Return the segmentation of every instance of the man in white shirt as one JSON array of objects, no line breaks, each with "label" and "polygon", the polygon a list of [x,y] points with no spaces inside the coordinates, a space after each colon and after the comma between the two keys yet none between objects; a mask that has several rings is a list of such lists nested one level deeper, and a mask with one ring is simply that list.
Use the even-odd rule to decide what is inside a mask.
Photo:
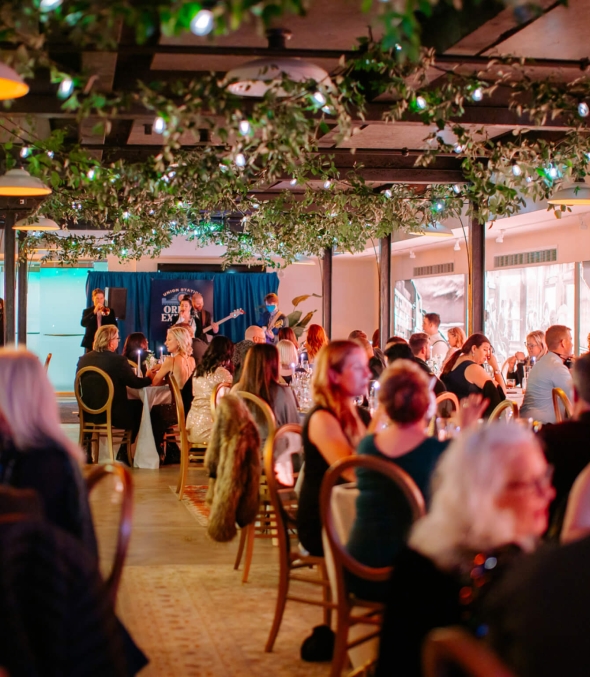
[{"label": "man in white shirt", "polygon": [[552,397],[552,388],[562,388],[571,401],[573,397],[572,377],[564,361],[571,357],[573,352],[573,342],[570,328],[560,325],[554,325],[547,329],[545,339],[549,352],[540,359],[531,370],[527,383],[527,388],[520,414],[521,418],[532,418],[543,423],[556,423]]},{"label": "man in white shirt", "polygon": [[442,335],[439,330],[441,320],[439,315],[436,313],[426,313],[423,319],[423,331],[428,335],[431,348],[431,357],[441,363],[446,356],[449,347],[447,342]]}]

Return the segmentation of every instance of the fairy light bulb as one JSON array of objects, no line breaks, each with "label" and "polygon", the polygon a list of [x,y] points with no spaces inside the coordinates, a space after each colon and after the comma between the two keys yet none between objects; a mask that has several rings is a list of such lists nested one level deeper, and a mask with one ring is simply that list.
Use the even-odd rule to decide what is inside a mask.
[{"label": "fairy light bulb", "polygon": [[478,102],[482,101],[483,97],[483,91],[481,87],[478,87],[472,91],[471,97],[474,102]]},{"label": "fairy light bulb", "polygon": [[422,96],[417,96],[415,102],[416,100],[416,107],[420,110],[425,110],[427,106],[427,104],[426,99]]},{"label": "fairy light bulb", "polygon": [[160,116],[158,116],[155,120],[153,125],[153,129],[156,134],[162,134],[165,132],[166,128],[166,121]]},{"label": "fairy light bulb", "polygon": [[320,106],[324,106],[326,103],[326,99],[322,92],[318,90],[313,94],[313,98],[316,103]]},{"label": "fairy light bulb", "polygon": [[58,92],[57,93],[59,98],[64,99],[68,98],[73,92],[74,88],[74,81],[70,78],[64,78],[61,82],[58,88]]},{"label": "fairy light bulb", "polygon": [[515,177],[518,177],[522,175],[522,169],[519,164],[515,161],[513,161],[512,166],[512,172]]},{"label": "fairy light bulb", "polygon": [[239,152],[236,156],[235,161],[236,166],[242,168],[246,166],[246,158],[244,154],[240,153]]},{"label": "fairy light bulb", "polygon": [[214,16],[210,9],[201,9],[194,16],[190,23],[190,29],[192,33],[198,36],[204,36],[208,34],[213,30],[214,24]]},{"label": "fairy light bulb", "polygon": [[585,102],[580,102],[578,106],[578,113],[580,117],[587,117],[590,113],[590,109],[587,103]]},{"label": "fairy light bulb", "polygon": [[239,129],[240,133],[242,136],[246,136],[250,134],[251,130],[251,126],[249,121],[247,120],[241,120],[239,124]]}]

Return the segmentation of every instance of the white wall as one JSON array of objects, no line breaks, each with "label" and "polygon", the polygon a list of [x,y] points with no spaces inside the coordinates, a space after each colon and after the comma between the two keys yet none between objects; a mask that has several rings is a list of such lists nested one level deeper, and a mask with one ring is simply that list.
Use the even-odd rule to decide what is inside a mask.
[{"label": "white wall", "polygon": [[373,255],[361,258],[343,257],[335,257],[333,265],[333,289],[332,338],[346,338],[353,329],[362,329],[371,338],[373,333],[378,326],[379,290],[377,262]]}]

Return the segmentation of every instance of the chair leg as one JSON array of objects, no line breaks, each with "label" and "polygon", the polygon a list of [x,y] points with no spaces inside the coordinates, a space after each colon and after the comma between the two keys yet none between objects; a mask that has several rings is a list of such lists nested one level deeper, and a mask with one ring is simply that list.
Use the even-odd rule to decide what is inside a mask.
[{"label": "chair leg", "polygon": [[178,482],[177,486],[178,500],[182,500],[187,478],[189,461],[188,454],[188,450],[183,450],[183,446],[181,443],[181,457],[180,470]]},{"label": "chair leg", "polygon": [[[332,602],[332,597],[330,585],[326,567],[324,563],[319,566],[319,571],[320,579],[324,582],[328,584],[323,587],[322,600],[327,604]],[[323,611],[324,620],[324,624],[331,628],[332,614],[332,609],[326,606]]]},{"label": "chair leg", "polygon": [[281,557],[279,577],[279,586],[274,618],[273,622],[265,648],[265,652],[272,652],[273,647],[281,625],[286,604],[290,581],[289,572],[289,565],[285,562],[285,558]]},{"label": "chair leg", "polygon": [[110,457],[111,462],[115,461],[113,445],[112,430],[109,428],[107,432],[107,437],[108,449]]},{"label": "chair leg", "polygon": [[[350,613],[348,608],[340,609],[339,607],[337,615],[337,624],[334,650],[331,667],[330,677],[340,677],[347,658],[347,650],[349,627],[349,617]],[[338,603],[343,606],[347,604],[344,600]]]},{"label": "chair leg", "polygon": [[133,460],[134,454],[132,451],[132,444],[131,431],[126,431],[125,433],[124,442],[126,442],[127,448],[127,454],[129,465],[132,469],[133,465]]},{"label": "chair leg", "polygon": [[253,523],[247,526],[246,554],[245,555],[244,570],[242,578],[242,583],[248,583],[249,572],[252,560],[253,555],[253,551],[255,536],[255,524]]},{"label": "chair leg", "polygon": [[245,527],[240,530],[240,539],[237,553],[236,558],[234,565],[234,570],[238,570],[240,565],[243,553],[247,535],[247,531],[248,527]]}]

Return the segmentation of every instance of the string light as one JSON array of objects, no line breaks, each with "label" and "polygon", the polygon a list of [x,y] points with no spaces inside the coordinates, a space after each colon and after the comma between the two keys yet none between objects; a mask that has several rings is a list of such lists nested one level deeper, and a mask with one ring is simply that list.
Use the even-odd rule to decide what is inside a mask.
[{"label": "string light", "polygon": [[548,168],[547,169],[548,176],[552,179],[556,179],[558,176],[558,172],[557,168],[550,164]]},{"label": "string light", "polygon": [[390,198],[392,197],[392,191],[390,189],[386,189],[384,192],[385,197]]},{"label": "string light", "polygon": [[196,13],[190,23],[190,29],[192,33],[198,36],[204,36],[210,33],[214,26],[214,17],[212,12],[207,9],[202,9]]},{"label": "string light", "polygon": [[580,117],[587,117],[590,113],[590,109],[587,103],[585,102],[580,102],[578,106],[578,113]]},{"label": "string light", "polygon": [[456,194],[460,194],[461,192],[461,188],[459,184],[454,184],[453,186],[453,190]]},{"label": "string light", "polygon": [[322,92],[318,91],[317,91],[313,94],[313,98],[316,103],[320,106],[324,106],[326,103],[326,99]]},{"label": "string light", "polygon": [[160,116],[158,116],[155,120],[153,126],[153,130],[154,130],[156,134],[162,134],[165,132],[166,128],[166,121]]},{"label": "string light", "polygon": [[436,211],[442,211],[444,208],[444,203],[440,202],[435,203],[435,207]]},{"label": "string light", "polygon": [[293,186],[297,185],[298,182],[296,178],[293,178],[292,180],[291,178],[290,185]]},{"label": "string light", "polygon": [[456,143],[453,148],[453,151],[458,154],[459,154],[463,151],[463,147],[461,144],[457,143]]},{"label": "string light", "polygon": [[472,91],[471,97],[474,102],[478,102],[482,100],[483,98],[483,91],[481,87],[478,87]]},{"label": "string light", "polygon": [[49,151],[48,150],[47,155],[50,159],[53,159],[54,155],[54,152],[53,151]]},{"label": "string light", "polygon": [[515,177],[517,177],[521,176],[522,172],[522,170],[519,164],[514,160],[512,162],[512,172]]},{"label": "string light", "polygon": [[326,180],[323,185],[324,189],[329,190],[332,184],[330,180]]},{"label": "string light", "polygon": [[241,135],[246,136],[250,134],[251,130],[251,126],[248,120],[241,120],[239,124],[239,130]]},{"label": "string light", "polygon": [[425,110],[427,106],[427,104],[426,99],[422,96],[418,96],[415,101],[416,103],[416,107],[420,110]]},{"label": "string light", "polygon": [[129,213],[128,211],[124,211],[122,217],[125,221],[126,220],[129,218]]},{"label": "string light", "polygon": [[29,156],[31,152],[31,150],[28,146],[24,146],[21,150],[20,152],[20,156],[23,158],[25,158]]},{"label": "string light", "polygon": [[63,0],[41,0],[39,6],[41,11],[46,12],[56,9],[61,5]]},{"label": "string light", "polygon": [[64,99],[68,98],[73,92],[74,88],[74,83],[72,79],[66,76],[61,82],[58,88],[57,94],[59,98]]},{"label": "string light", "polygon": [[246,157],[241,153],[240,153],[236,155],[235,162],[236,166],[242,168],[246,166]]}]

